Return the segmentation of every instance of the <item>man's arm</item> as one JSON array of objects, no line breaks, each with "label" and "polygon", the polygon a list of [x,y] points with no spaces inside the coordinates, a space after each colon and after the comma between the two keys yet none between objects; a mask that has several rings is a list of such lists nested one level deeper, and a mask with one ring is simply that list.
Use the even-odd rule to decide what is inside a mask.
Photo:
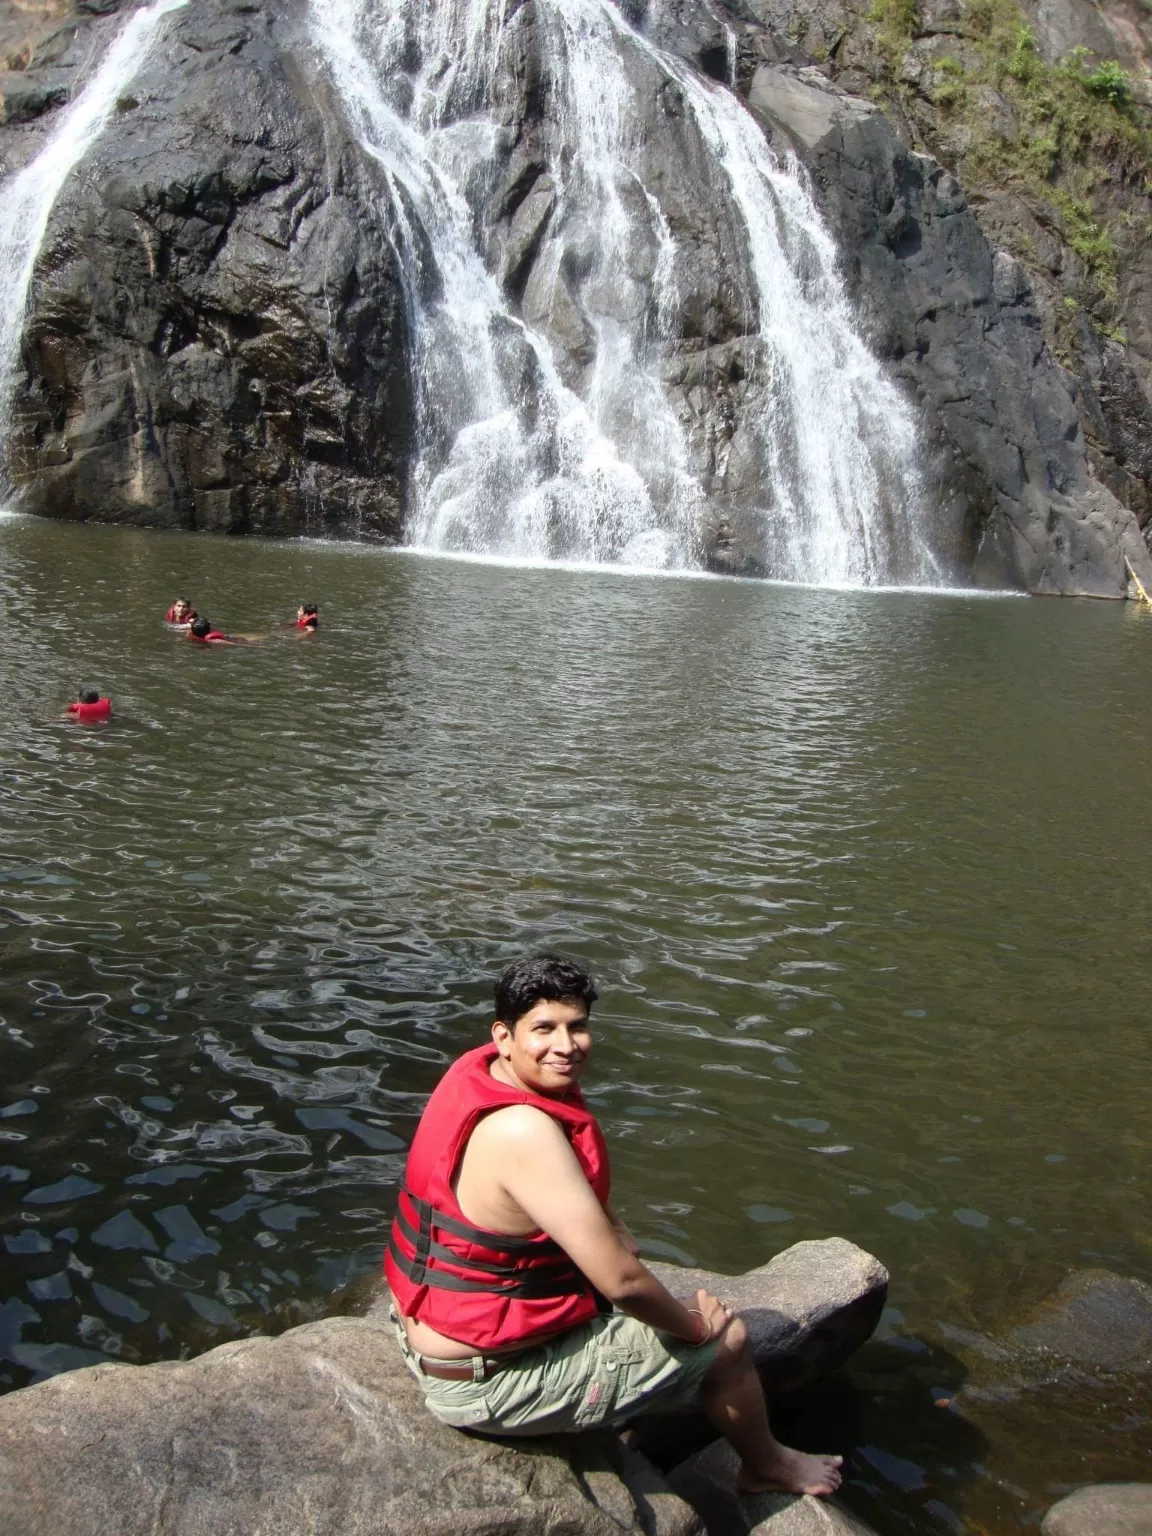
[{"label": "man's arm", "polygon": [[529,1218],[563,1248],[596,1289],[621,1310],[684,1341],[702,1342],[701,1314],[712,1338],[721,1335],[731,1314],[705,1291],[697,1294],[695,1312],[674,1298],[622,1241],[608,1214],[598,1201],[563,1131],[549,1115],[530,1106],[515,1106],[485,1118],[473,1133],[472,1146],[495,1172],[505,1193]]},{"label": "man's arm", "polygon": [[638,1257],[640,1252],[639,1242],[627,1224],[611,1205],[605,1205],[604,1211],[623,1246],[632,1254]]}]

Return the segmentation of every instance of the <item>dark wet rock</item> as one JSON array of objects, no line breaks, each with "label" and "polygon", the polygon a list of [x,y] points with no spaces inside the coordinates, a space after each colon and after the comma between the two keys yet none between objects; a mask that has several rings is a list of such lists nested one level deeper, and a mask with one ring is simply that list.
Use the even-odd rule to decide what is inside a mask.
[{"label": "dark wet rock", "polygon": [[29,382],[18,400],[10,468],[26,510],[71,518],[276,534],[341,533],[395,539],[400,530],[402,477],[411,429],[406,327],[394,258],[380,221],[362,216],[382,195],[378,177],[292,59],[302,49],[300,9],[193,2],[169,18],[169,31],[54,212],[30,297],[24,349]]},{"label": "dark wet rock", "polygon": [[873,1256],[842,1238],[795,1243],[764,1265],[739,1276],[725,1276],[699,1269],[686,1269],[659,1263],[649,1265],[669,1290],[683,1298],[703,1287],[737,1310],[746,1322],[758,1365],[770,1393],[792,1392],[834,1371],[871,1336],[879,1321],[887,1297],[888,1272]]},{"label": "dark wet rock", "polygon": [[63,104],[69,97],[69,86],[66,80],[46,78],[41,75],[31,79],[23,72],[0,72],[0,125],[25,122]]},{"label": "dark wet rock", "polygon": [[1042,1536],[1152,1536],[1152,1483],[1109,1483],[1083,1488],[1061,1500],[1049,1509],[1041,1525]]},{"label": "dark wet rock", "polygon": [[1119,1276],[1103,1270],[1086,1270],[1069,1275],[1054,1294],[1010,1334],[1010,1342],[1020,1349],[1055,1356],[1079,1366],[1126,1373],[1152,1374],[1152,1287],[1137,1279]]},{"label": "dark wet rock", "polygon": [[740,1497],[733,1486],[739,1458],[726,1443],[716,1442],[668,1474],[667,1480],[676,1493],[695,1509],[702,1520],[708,1536],[872,1536],[871,1529],[832,1499],[774,1493]]},{"label": "dark wet rock", "polygon": [[0,1488],[5,1536],[146,1536],[161,1529],[191,1536],[301,1536],[563,1536],[698,1536],[699,1520],[638,1455],[607,1433],[506,1445],[471,1437],[437,1423],[426,1411],[389,1328],[365,1319],[339,1318],[307,1325],[280,1336],[227,1344],[191,1362],[147,1366],[99,1365],[14,1392],[0,1400]]}]

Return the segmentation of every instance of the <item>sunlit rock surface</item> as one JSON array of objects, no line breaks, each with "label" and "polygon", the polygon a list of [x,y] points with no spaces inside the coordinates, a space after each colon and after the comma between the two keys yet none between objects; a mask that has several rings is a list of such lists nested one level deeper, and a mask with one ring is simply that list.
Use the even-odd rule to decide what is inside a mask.
[{"label": "sunlit rock surface", "polygon": [[1046,1514],[1041,1526],[1042,1536],[1147,1536],[1152,1530],[1152,1483],[1138,1484],[1113,1483],[1096,1485],[1079,1490],[1058,1502]]},{"label": "sunlit rock surface", "polygon": [[145,1367],[97,1366],[53,1379],[0,1399],[0,1480],[6,1536],[141,1536],[161,1530],[188,1536],[301,1536],[455,1536],[471,1532],[511,1536],[566,1530],[602,1536],[694,1536],[697,1519],[615,1435],[600,1434],[515,1448],[464,1435],[432,1419],[386,1325],[355,1319],[334,1319],[304,1326],[275,1339],[260,1338],[222,1346],[192,1362]]},{"label": "sunlit rock surface", "polygon": [[[694,1509],[673,1493],[644,1458],[609,1432],[504,1445],[462,1434],[433,1420],[401,1357],[381,1300],[366,1317],[331,1318],[280,1335],[224,1345],[191,1362],[146,1366],[96,1365],[0,1397],[0,1484],[5,1536],[142,1536],[162,1528],[191,1536],[237,1536],[257,1529],[265,1536],[392,1536],[535,1536],[541,1532],[579,1531],[585,1536],[700,1536]],[[753,1333],[780,1379],[811,1380],[868,1336],[864,1315],[881,1302],[887,1276],[875,1260],[847,1242],[800,1243],[760,1269],[735,1278],[661,1269],[680,1294],[713,1281],[731,1303],[746,1309]]]}]

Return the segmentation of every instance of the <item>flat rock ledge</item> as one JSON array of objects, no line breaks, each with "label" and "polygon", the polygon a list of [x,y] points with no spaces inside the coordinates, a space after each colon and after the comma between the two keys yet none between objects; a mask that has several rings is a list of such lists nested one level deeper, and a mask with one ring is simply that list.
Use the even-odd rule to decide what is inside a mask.
[{"label": "flat rock ledge", "polygon": [[1042,1536],[1152,1536],[1152,1483],[1111,1483],[1083,1488],[1061,1500],[1049,1509],[1041,1525]]},{"label": "flat rock ledge", "polygon": [[[427,1413],[378,1307],[369,1316],[328,1318],[281,1335],[226,1344],[192,1361],[137,1367],[110,1363],[68,1373],[0,1398],[0,1498],[5,1536],[267,1536],[596,1536],[701,1536],[701,1516],[665,1483],[646,1460],[609,1432],[508,1443],[481,1439],[442,1426]],[[780,1380],[810,1381],[866,1339],[883,1304],[887,1275],[873,1258],[840,1239],[797,1245],[761,1268],[735,1278],[661,1269],[681,1295],[704,1283],[747,1312],[759,1348]],[[807,1525],[779,1536],[817,1536]]]}]

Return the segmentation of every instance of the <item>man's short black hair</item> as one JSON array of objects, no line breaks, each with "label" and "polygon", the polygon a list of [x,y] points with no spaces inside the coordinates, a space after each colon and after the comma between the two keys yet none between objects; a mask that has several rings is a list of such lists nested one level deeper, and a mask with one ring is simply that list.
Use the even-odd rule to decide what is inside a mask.
[{"label": "man's short black hair", "polygon": [[307,603],[301,605],[304,616],[316,615],[318,613],[318,609],[316,605]]},{"label": "man's short black hair", "polygon": [[190,626],[191,633],[198,638],[202,638],[211,632],[211,623],[206,617],[198,617]]},{"label": "man's short black hair", "polygon": [[99,702],[100,696],[99,691],[91,687],[85,687],[80,690],[79,695],[79,702],[86,704],[94,704]]},{"label": "man's short black hair", "polygon": [[510,1028],[540,1001],[580,1002],[589,1012],[598,994],[589,972],[578,963],[554,954],[545,953],[526,957],[511,963],[501,973],[495,985],[495,1009],[497,1019]]}]

